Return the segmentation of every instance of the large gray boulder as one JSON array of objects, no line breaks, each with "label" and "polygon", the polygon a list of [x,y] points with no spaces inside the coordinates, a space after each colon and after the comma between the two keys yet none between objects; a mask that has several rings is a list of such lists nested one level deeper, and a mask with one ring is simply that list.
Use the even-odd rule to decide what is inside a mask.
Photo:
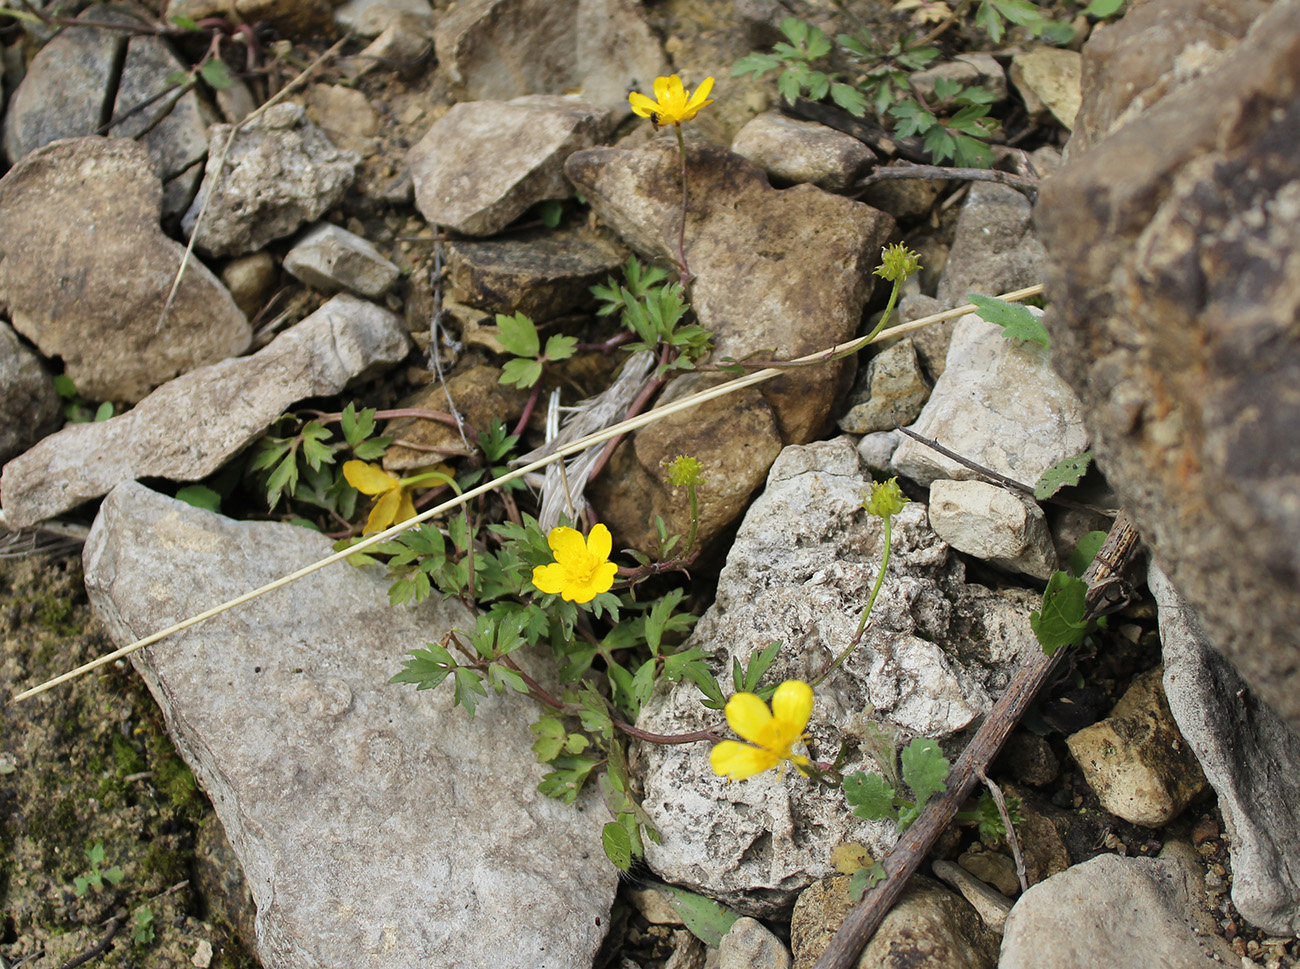
[{"label": "large gray boulder", "polygon": [[1300,414],[1300,160],[1300,0],[1279,0],[1271,5],[1205,0],[1151,0],[1086,47],[1081,137],[1063,168],[1044,183],[1036,222],[1051,259],[1048,281],[1054,365],[1079,394],[1100,465],[1172,582],[1199,612],[1209,636],[1294,729],[1300,727],[1300,597],[1295,593],[1300,579],[1300,448],[1296,445]]},{"label": "large gray boulder", "polygon": [[[452,705],[451,681],[427,692],[389,682],[404,650],[438,639],[473,618],[457,604],[431,601],[413,610],[389,606],[383,573],[339,564],[132,655],[132,660],[157,700],[178,749],[213,802],[256,903],[257,953],[265,969],[318,969],[322,966],[411,967],[537,966],[589,969],[606,930],[617,878],[600,847],[603,813],[591,798],[570,806],[537,793],[542,771],[530,749],[535,708],[517,693],[483,698],[473,719]],[[96,612],[121,645],[331,554],[329,538],[288,524],[235,522],[128,483],[106,498],[84,550],[86,582]]]}]

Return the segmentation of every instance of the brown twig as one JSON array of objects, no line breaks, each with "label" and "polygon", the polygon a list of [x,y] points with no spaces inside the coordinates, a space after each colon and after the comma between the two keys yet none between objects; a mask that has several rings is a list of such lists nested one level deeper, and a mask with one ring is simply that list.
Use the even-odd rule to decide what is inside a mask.
[{"label": "brown twig", "polygon": [[115,936],[123,924],[117,916],[108,920],[106,934],[96,945],[63,964],[60,969],[74,969],[89,962],[101,955],[109,949]]},{"label": "brown twig", "polygon": [[[1050,657],[1038,650],[1019,671],[951,769],[944,793],[931,799],[916,822],[903,835],[883,862],[885,877],[864,894],[812,969],[852,969],[859,955],[935,843],[951,823],[963,803],[979,782],[979,773],[986,770],[1039,691],[1068,651],[1061,647]],[[1104,545],[1083,577],[1088,586],[1088,619],[1117,608],[1112,592],[1137,547],[1139,536],[1122,510],[1112,527]]]}]

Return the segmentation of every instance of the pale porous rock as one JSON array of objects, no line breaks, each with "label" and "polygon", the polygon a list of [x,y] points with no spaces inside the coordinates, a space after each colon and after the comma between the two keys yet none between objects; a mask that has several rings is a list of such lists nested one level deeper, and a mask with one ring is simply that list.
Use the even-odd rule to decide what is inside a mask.
[{"label": "pale porous rock", "polygon": [[1066,741],[1071,753],[1104,808],[1124,820],[1154,828],[1162,827],[1179,814],[1205,788],[1206,780],[1189,745],[1182,738],[1159,683],[1163,672],[1159,667],[1137,678],[1105,720],[1072,734]]},{"label": "pale porous rock", "polygon": [[[856,961],[858,969],[992,969],[997,961],[998,944],[996,934],[983,926],[973,906],[931,879],[918,875],[911,878],[895,906],[891,909]],[[848,895],[849,876],[841,875],[819,882],[801,894],[795,906],[791,928],[794,969],[811,969],[855,904]]]},{"label": "pale porous rock", "polygon": [[[321,966],[410,967],[534,966],[588,969],[605,932],[617,874],[599,846],[604,813],[591,797],[571,806],[536,792],[542,771],[530,749],[535,707],[519,694],[483,697],[473,718],[453,706],[450,681],[431,692],[389,682],[405,649],[442,638],[451,627],[473,622],[466,610],[447,602],[394,610],[382,571],[354,569],[342,563],[132,655],[132,660],[162,709],[171,737],[213,802],[256,903],[257,953],[265,969],[314,969]],[[115,489],[102,507],[84,551],[87,588],[97,614],[119,645],[134,640],[331,554],[329,538],[288,524],[234,522],[130,483]]]},{"label": "pale porous rock", "polygon": [[11,526],[24,527],[66,511],[87,500],[102,496],[119,483],[143,476],[194,482],[212,473],[253,441],[296,400],[337,394],[353,381],[372,377],[404,359],[410,343],[396,315],[349,295],[340,295],[252,356],[226,360],[188,373],[162,386],[127,413],[104,422],[71,424],[5,465],[0,483],[4,511]]},{"label": "pale porous rock", "polygon": [[[935,383],[930,399],[912,430],[977,463],[1033,488],[1043,473],[1063,459],[1080,454],[1089,445],[1081,405],[1068,385],[1051,369],[1046,348],[1038,344],[1008,339],[1001,328],[972,314],[958,319],[944,372]],[[975,476],[972,470],[911,438],[906,438],[892,456],[892,466],[901,474],[927,485],[940,478],[965,480]]]},{"label": "pale porous rock", "polygon": [[418,25],[424,27],[426,32],[421,44],[430,39],[434,20],[434,12],[428,0],[348,0],[334,9],[334,18],[339,27],[350,30],[360,37],[374,38],[399,24],[409,29]]},{"label": "pale porous rock", "polygon": [[400,274],[398,267],[388,260],[367,240],[334,224],[324,223],[310,228],[285,256],[284,269],[307,285],[329,292],[346,290],[363,297],[376,298],[383,296],[392,286]]},{"label": "pale porous rock", "polygon": [[592,301],[590,286],[604,282],[626,262],[626,251],[584,226],[565,229],[522,233],[498,240],[462,240],[448,245],[448,280],[454,299],[492,313],[523,313],[535,321],[550,320]]},{"label": "pale porous rock", "polygon": [[511,99],[522,95],[579,93],[585,100],[625,116],[630,113],[627,95],[629,90],[649,91],[656,77],[671,72],[660,46],[642,16],[640,6],[632,0],[466,0],[439,21],[435,35],[436,57],[453,82],[464,87],[466,100]]},{"label": "pale porous rock", "polygon": [[941,538],[957,550],[1003,568],[1046,581],[1059,566],[1045,515],[1034,501],[1016,495],[1004,488],[983,481],[939,479],[931,483],[929,510],[931,526]]},{"label": "pale porous rock", "polygon": [[737,134],[731,145],[732,151],[756,163],[774,178],[791,183],[811,183],[831,192],[846,191],[877,162],[874,152],[858,139],[822,124],[790,118],[778,112],[766,112],[749,121]]},{"label": "pale porous rock", "polygon": [[231,260],[221,269],[221,278],[239,307],[250,319],[254,318],[273,294],[279,278],[278,266],[275,258],[269,253],[264,251]]},{"label": "pale porous rock", "polygon": [[1025,102],[1026,109],[1032,118],[1040,123],[1049,123],[1053,120],[1068,130],[1072,130],[1081,102],[1082,59],[1077,51],[1046,47],[1036,47],[1014,55],[1010,70],[1010,79]]},{"label": "pale porous rock", "polygon": [[1232,901],[1247,920],[1276,935],[1300,934],[1300,735],[1256,696],[1207,638],[1195,609],[1187,603],[1155,565],[1149,570],[1148,584],[1157,602],[1165,668],[1164,685],[1172,714],[1215,791],[1227,830],[1233,866]]},{"label": "pale porous rock", "polygon": [[[1300,567],[1300,456],[1295,430],[1300,424],[1300,277],[1300,158],[1294,150],[1300,128],[1300,1],[1280,0],[1268,6],[1191,0],[1152,3],[1166,20],[1187,17],[1241,27],[1244,13],[1264,6],[1235,50],[1220,50],[1213,68],[1178,86],[1179,52],[1160,48],[1166,68],[1133,75],[1090,71],[1085,100],[1113,105],[1139,94],[1135,86],[1155,76],[1165,95],[1070,161],[1044,183],[1036,218],[1052,260],[1047,279],[1054,365],[1082,398],[1099,465],[1161,565],[1202,618],[1206,633],[1263,700],[1300,730],[1300,596],[1295,595]],[[1127,17],[1101,35],[1126,30]]]},{"label": "pale porous rock", "polygon": [[894,430],[865,434],[858,443],[858,453],[863,462],[872,472],[875,477],[887,478],[893,476],[891,464],[893,454],[903,439],[901,432]]},{"label": "pale porous rock", "polygon": [[[688,144],[691,192],[685,237],[685,256],[695,277],[689,298],[699,323],[715,339],[712,359],[766,357],[790,359],[844,342],[856,334],[881,247],[894,230],[892,219],[870,207],[807,185],[773,190],[760,168],[732,153],[712,146]],[[598,479],[592,494],[602,516],[623,543],[646,549],[654,542],[653,516],[662,514],[671,532],[685,533],[690,526],[686,502],[665,483],[661,463],[682,453],[687,440],[690,453],[702,462],[710,481],[701,491],[701,540],[707,542],[740,514],[783,445],[803,443],[825,434],[834,415],[834,404],[853,375],[851,360],[792,370],[787,376],[646,427],[616,452],[607,473]],[[607,226],[643,256],[664,263],[675,260],[681,213],[680,158],[674,139],[660,138],[637,150],[593,149],[571,156],[565,171]],[[714,384],[718,375],[690,374],[674,379],[665,401]]]},{"label": "pale porous rock", "polygon": [[[769,475],[767,487],[745,517],[720,577],[716,600],[686,643],[711,655],[715,670],[727,676],[734,657],[743,664],[774,640],[783,642],[768,677],[773,683],[794,677],[811,681],[852,638],[880,566],[884,523],[861,510],[869,484],[848,438],[786,448]],[[1026,592],[995,593],[964,581],[964,568],[927,525],[924,505],[910,502],[893,520],[894,548],[877,603],[861,645],[817,691],[810,729],[814,757],[833,758],[843,734],[863,734],[863,710],[912,734],[943,739],[987,712],[1019,663],[1039,649],[1027,622],[1034,597]],[[761,917],[782,909],[807,883],[830,872],[830,850],[844,841],[855,841],[878,853],[889,849],[897,835],[892,824],[860,821],[845,811],[841,795],[773,771],[730,785],[710,771],[707,745],[638,746],[644,781],[643,805],[663,839],[646,845],[648,863],[665,878],[722,899],[740,911]],[[702,707],[695,685],[683,682],[652,699],[637,724],[643,729],[673,734],[718,724],[719,715]]]},{"label": "pale porous rock", "polygon": [[744,917],[735,921],[721,940],[718,947],[716,969],[791,969],[791,954],[779,938],[760,922],[752,918]]},{"label": "pale porous rock", "polygon": [[47,357],[60,357],[81,395],[89,400],[137,401],[172,377],[245,351],[252,339],[249,324],[217,277],[192,258],[164,320],[163,312],[185,249],[158,228],[162,190],[144,147],[132,140],[85,137],[51,143],[27,155],[0,180],[0,302],[8,308],[14,327]]},{"label": "pale porous rock", "polygon": [[26,347],[7,323],[0,321],[0,465],[28,448],[46,435],[56,430],[62,422],[60,400],[39,356]]},{"label": "pale porous rock", "polygon": [[[269,242],[291,234],[338,203],[354,179],[359,158],[355,152],[338,150],[320,129],[306,118],[305,108],[290,102],[276,105],[238,130],[220,163],[231,129],[229,125],[214,125],[211,129],[211,146],[203,186],[181,223],[186,232],[196,234],[195,245],[201,252],[216,256],[233,256],[255,251]],[[210,194],[201,222],[197,217]]]},{"label": "pale porous rock", "polygon": [[1163,967],[1182,969],[1222,969],[1240,962],[1223,940],[1211,932],[1198,908],[1204,887],[1192,860],[1181,857],[1139,858],[1101,855],[1035,885],[1018,900],[1006,921],[998,969],[1097,969],[1149,969]]},{"label": "pale porous rock", "polygon": [[414,63],[427,54],[432,43],[433,27],[432,20],[410,12],[400,12],[393,17],[372,42],[354,57],[344,61],[343,70],[346,76],[359,77],[376,70],[383,70],[388,63]]},{"label": "pale porous rock", "polygon": [[904,339],[872,357],[850,398],[850,408],[837,422],[840,429],[848,433],[863,434],[894,430],[898,427],[910,425],[916,420],[929,397],[930,387],[922,374],[915,347],[910,339]]},{"label": "pale porous rock", "polygon": [[598,143],[609,132],[613,118],[610,111],[591,102],[557,95],[532,95],[508,101],[487,100],[455,104],[406,155],[414,184],[417,207],[428,221],[472,236],[492,235],[508,225],[539,201],[568,198],[574,193],[562,169],[569,155]]}]

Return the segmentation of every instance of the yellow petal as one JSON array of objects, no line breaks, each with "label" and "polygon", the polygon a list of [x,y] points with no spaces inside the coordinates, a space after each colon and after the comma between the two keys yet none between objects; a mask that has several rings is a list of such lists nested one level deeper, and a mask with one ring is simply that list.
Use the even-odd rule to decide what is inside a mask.
[{"label": "yellow petal", "polygon": [[771,732],[772,714],[766,704],[757,696],[751,693],[739,693],[732,696],[728,701],[725,708],[726,718],[733,731],[744,739],[757,743],[763,743]]},{"label": "yellow petal", "polygon": [[635,114],[642,117],[649,118],[656,114],[658,110],[658,104],[639,92],[631,92],[628,97],[631,108]]},{"label": "yellow petal", "polygon": [[672,90],[672,82],[676,80],[678,89],[681,85],[680,78],[676,75],[671,76],[661,76],[656,78],[653,85],[656,100],[661,107],[665,106]]},{"label": "yellow petal", "polygon": [[372,532],[385,530],[392,524],[400,506],[400,500],[401,489],[394,488],[384,493],[377,501],[369,516],[365,530],[367,534]]},{"label": "yellow petal", "polygon": [[597,560],[603,561],[608,559],[612,551],[612,535],[604,524],[596,524],[592,529],[587,539],[586,546],[586,551]]},{"label": "yellow petal", "polygon": [[773,694],[772,709],[775,718],[780,725],[785,743],[789,744],[803,734],[811,715],[813,704],[813,691],[807,683],[799,680],[789,680],[782,683]]},{"label": "yellow petal", "polygon": [[709,77],[703,82],[690,98],[687,104],[687,108],[692,108],[697,111],[707,103],[712,103],[706,100],[714,82],[714,77]]},{"label": "yellow petal", "polygon": [[415,517],[417,513],[414,504],[413,499],[409,491],[404,488],[400,490],[400,499],[396,514],[393,521],[393,524],[401,523]]},{"label": "yellow petal", "polygon": [[558,563],[562,563],[585,559],[586,553],[586,543],[580,532],[565,526],[557,526],[548,533],[547,542]]},{"label": "yellow petal", "polygon": [[549,594],[560,594],[564,589],[566,582],[566,573],[562,565],[556,564],[535,567],[532,578],[533,583],[541,592]]},{"label": "yellow petal", "polygon": [[710,764],[715,773],[721,776],[728,776],[734,780],[742,780],[767,770],[779,763],[779,759],[770,751],[733,741],[723,741],[715,745],[710,754]]},{"label": "yellow petal", "polygon": [[359,492],[370,495],[380,494],[396,487],[398,479],[377,466],[356,459],[345,462],[343,472],[348,483]]}]

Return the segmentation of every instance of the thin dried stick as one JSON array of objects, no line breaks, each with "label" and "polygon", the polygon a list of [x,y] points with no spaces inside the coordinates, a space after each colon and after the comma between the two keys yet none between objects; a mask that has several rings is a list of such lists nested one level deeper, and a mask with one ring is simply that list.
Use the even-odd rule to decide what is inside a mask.
[{"label": "thin dried stick", "polygon": [[[557,460],[669,416],[785,374],[784,368],[772,368],[737,378],[677,400],[574,441],[545,456],[469,490],[418,515],[274,581],[152,634],[14,696],[13,701],[25,700],[192,626],[284,586],[361,551],[392,538],[430,519],[492,490],[507,482],[531,473]],[[793,362],[806,363],[840,358],[856,352],[868,345],[929,324],[973,312],[977,308],[968,304],[927,318],[884,330],[871,339],[864,337],[806,355]],[[1043,286],[1037,285],[1000,296],[1007,300],[1023,299],[1041,292]]]},{"label": "thin dried stick", "polygon": [[[951,769],[944,793],[930,800],[919,817],[883,861],[886,876],[864,894],[812,969],[850,969],[905,887],[979,781],[979,774],[990,764],[1039,691],[1068,651],[1061,647],[1051,657],[1038,650],[1019,671]],[[1083,577],[1088,585],[1086,617],[1092,618],[1116,608],[1112,593],[1127,564],[1137,549],[1139,537],[1124,511],[1119,512],[1104,545]]]},{"label": "thin dried stick", "polygon": [[987,776],[983,768],[977,771],[977,778],[987,787],[1001,819],[1006,833],[1006,839],[1014,858],[1018,880],[1022,894],[1028,890],[1026,867],[1018,838],[1001,788]]}]

